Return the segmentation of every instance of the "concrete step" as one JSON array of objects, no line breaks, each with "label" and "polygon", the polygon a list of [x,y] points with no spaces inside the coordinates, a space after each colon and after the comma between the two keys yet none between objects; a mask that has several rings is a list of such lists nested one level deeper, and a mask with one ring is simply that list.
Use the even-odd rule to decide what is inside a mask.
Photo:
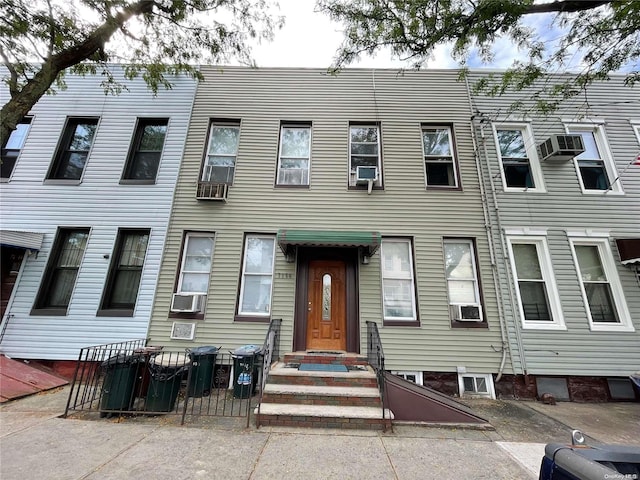
[{"label": "concrete step", "polygon": [[301,352],[293,352],[285,354],[284,359],[284,363],[293,363],[297,364],[306,363],[330,364],[341,365],[361,365],[366,366],[368,363],[366,355],[362,355],[353,353],[339,352],[322,352],[305,351]]},{"label": "concrete step", "polygon": [[257,426],[279,426],[323,428],[359,429],[385,430],[391,426],[392,414],[389,410],[385,410],[384,419],[382,409],[377,407],[339,406],[313,405],[299,405],[268,403],[263,403],[255,410]]},{"label": "concrete step", "polygon": [[345,387],[364,387],[377,388],[377,379],[375,374],[370,367],[361,367],[361,369],[344,372],[308,371],[299,371],[297,368],[289,367],[282,363],[278,363],[269,371],[268,383],[303,385],[328,386]]},{"label": "concrete step", "polygon": [[262,399],[263,403],[297,404],[310,405],[362,406],[376,407],[381,409],[381,402],[378,388],[366,387],[346,387],[280,384],[269,383],[265,387],[264,393]]}]

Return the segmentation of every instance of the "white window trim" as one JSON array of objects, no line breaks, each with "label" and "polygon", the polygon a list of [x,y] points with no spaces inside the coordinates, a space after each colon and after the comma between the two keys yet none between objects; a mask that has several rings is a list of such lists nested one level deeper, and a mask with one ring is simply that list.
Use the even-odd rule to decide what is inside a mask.
[{"label": "white window trim", "polygon": [[[493,123],[492,127],[497,156],[499,161],[500,171],[504,192],[546,193],[542,171],[536,148],[535,140],[530,123],[514,122],[506,122],[504,123]],[[532,188],[508,187],[506,181],[500,148],[497,133],[498,130],[507,130],[514,129],[522,131],[525,148],[529,161],[531,171],[536,187]]]},{"label": "white window trim", "polygon": [[[488,374],[474,373],[464,372],[466,373],[458,373],[458,381],[459,391],[460,397],[482,397],[487,398],[496,399],[495,391],[492,374]],[[465,392],[463,378],[465,377],[484,378],[486,383],[488,392],[486,393]]]},{"label": "white window trim", "polygon": [[377,163],[378,177],[373,185],[380,188],[383,184],[382,171],[382,157],[381,128],[380,124],[373,122],[374,123],[350,124],[348,130],[348,136],[349,140],[348,145],[348,186],[352,187],[356,186],[351,184],[351,176],[355,176],[356,171],[352,168],[351,129],[354,128],[376,128],[377,132],[377,142],[378,150]]},{"label": "white window trim", "polygon": [[[210,278],[213,265],[213,256],[215,248],[215,234],[212,232],[186,232],[185,238],[180,266],[178,283],[176,293],[187,294],[208,295],[208,291],[210,282]],[[189,239],[194,237],[209,238],[212,240],[212,246],[210,264],[208,288],[206,292],[181,291],[182,287],[184,268],[189,240]]]},{"label": "white window trim", "polygon": [[635,119],[630,121],[632,127],[637,138],[639,145],[640,143],[640,120],[635,120]]},{"label": "white window trim", "polygon": [[412,381],[406,378],[406,376],[414,376],[416,379],[415,384],[418,385],[423,386],[423,372],[419,371],[392,371],[391,373],[394,375],[398,376],[408,381]]},{"label": "white window trim", "polygon": [[412,296],[412,317],[397,317],[387,316],[384,314],[385,310],[384,298],[385,286],[385,281],[384,260],[381,254],[381,265],[380,269],[382,289],[382,299],[383,320],[392,322],[395,321],[415,322],[418,320],[417,313],[416,284],[414,272],[413,243],[411,239],[396,238],[390,237],[392,238],[383,238],[381,243],[404,243],[408,244],[409,259],[410,265],[410,278],[400,277],[386,277],[390,279],[411,280]]},{"label": "white window trim", "polygon": [[[265,234],[247,234],[245,238],[245,242],[243,250],[242,264],[241,281],[240,292],[238,302],[238,316],[270,317],[272,308],[274,280],[275,260],[276,260],[275,255],[276,240],[275,235]],[[271,284],[269,296],[268,312],[243,312],[242,309],[243,301],[244,297],[245,281],[246,258],[249,238],[260,238],[273,240],[273,249],[271,271]],[[263,272],[258,275],[265,275]]]},{"label": "white window trim", "polygon": [[[457,159],[455,154],[452,127],[445,125],[434,125],[426,124],[421,126],[420,131],[423,156],[423,163],[425,186],[428,189],[455,189],[459,188]],[[427,155],[424,149],[424,131],[431,129],[446,129],[448,133],[449,145],[453,167],[453,171],[454,185],[429,185],[427,179],[427,172],[426,165],[428,160]]]},{"label": "white window trim", "polygon": [[[542,236],[534,236],[523,235],[519,236],[511,236],[507,237],[508,250],[518,306],[519,313],[523,329],[552,330],[567,330],[564,320],[561,304],[559,297],[558,290],[553,271],[553,266],[546,237]],[[536,248],[538,259],[542,274],[550,310],[551,309],[552,321],[526,321],[518,281],[515,259],[512,246],[514,244],[534,244]]]},{"label": "white window trim", "polygon": [[458,243],[468,243],[470,247],[471,259],[474,276],[474,290],[476,302],[473,306],[479,307],[480,318],[477,322],[485,322],[481,295],[480,294],[480,285],[479,270],[476,261],[476,256],[477,254],[475,244],[471,239],[465,238],[445,237],[443,241],[443,265],[445,268],[445,280],[447,292],[448,304],[450,306],[459,306],[468,305],[470,304],[452,303],[449,298],[450,297],[449,286],[449,278],[446,274],[446,258],[445,251],[447,242]]},{"label": "white window trim", "polygon": [[[276,185],[283,186],[309,186],[311,178],[311,156],[312,134],[312,129],[310,125],[291,123],[284,123],[280,125],[280,136],[278,154],[278,158],[276,176]],[[287,128],[292,129],[309,129],[309,142],[307,154],[307,183],[296,184],[284,183],[280,183],[279,179],[281,170],[282,152],[283,130]]]},{"label": "white window trim", "polygon": [[596,145],[603,160],[608,180],[611,185],[610,189],[606,190],[601,190],[585,189],[579,167],[578,158],[573,159],[574,166],[582,193],[588,195],[601,195],[605,194],[614,195],[620,195],[624,194],[620,178],[613,185],[612,183],[618,176],[617,169],[609,146],[604,128],[604,122],[598,121],[583,123],[564,123],[566,133],[575,133],[579,131],[589,131],[593,132]]},{"label": "white window trim", "polygon": [[210,151],[211,147],[211,143],[213,140],[213,131],[215,127],[230,128],[236,128],[238,132],[233,169],[233,176],[227,184],[230,186],[234,183],[238,160],[239,152],[239,147],[241,131],[241,122],[225,121],[215,121],[215,120],[210,123],[208,132],[209,138],[208,136],[207,148],[205,153],[202,171],[200,181],[206,182],[210,181],[204,179],[205,177],[206,169],[209,164],[209,158],[211,155]]},{"label": "white window trim", "polygon": [[[35,118],[36,117],[32,115],[28,115],[18,122],[18,124],[24,123],[24,119],[29,119],[27,130],[23,138],[19,153],[18,154],[15,159],[15,162],[13,168],[9,177],[0,177],[0,183],[6,183],[10,182],[15,172],[18,163],[23,153],[24,147],[26,143]],[[9,138],[13,132],[12,131],[7,139],[7,143]]]},{"label": "white window trim", "polygon": [[[586,237],[569,237],[570,246],[583,300],[583,305],[585,309],[591,331],[635,332],[625,298],[621,284],[616,269],[614,259],[608,238]],[[602,266],[608,282],[611,288],[614,304],[620,323],[598,322],[593,322],[591,313],[579,266],[575,249],[575,245],[580,245],[597,246]]]}]

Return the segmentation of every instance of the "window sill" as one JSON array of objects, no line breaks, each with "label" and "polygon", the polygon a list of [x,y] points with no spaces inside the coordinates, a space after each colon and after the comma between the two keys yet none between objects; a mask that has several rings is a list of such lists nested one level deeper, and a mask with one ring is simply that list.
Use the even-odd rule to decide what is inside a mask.
[{"label": "window sill", "polygon": [[275,188],[294,189],[303,189],[308,190],[311,186],[307,184],[303,185],[285,184],[275,184],[274,186]]},{"label": "window sill", "polygon": [[564,331],[568,331],[566,325],[552,322],[544,323],[537,323],[523,322],[522,327],[525,330],[543,330]]},{"label": "window sill", "polygon": [[504,187],[504,192],[507,193],[528,193],[541,194],[545,194],[548,192],[544,189],[534,188]]},{"label": "window sill", "polygon": [[484,329],[488,329],[488,323],[485,321],[461,321],[451,320],[451,328],[458,329],[479,329],[477,328]]},{"label": "window sill", "polygon": [[608,196],[612,195],[616,196],[620,196],[625,194],[624,191],[619,190],[615,189],[609,190],[598,190],[582,189],[582,193],[585,195],[604,195]]},{"label": "window sill", "polygon": [[45,179],[44,181],[44,185],[69,185],[73,186],[82,184],[81,180],[55,179]]},{"label": "window sill", "polygon": [[2,177],[1,179],[0,177],[0,183],[9,183],[10,179],[11,178],[6,177]]},{"label": "window sill", "polygon": [[53,308],[33,308],[30,312],[30,316],[66,316],[69,309]]},{"label": "window sill", "polygon": [[419,320],[391,320],[383,319],[383,326],[390,327],[420,327],[420,323]]},{"label": "window sill", "polygon": [[156,179],[144,180],[122,179],[119,182],[120,185],[155,185],[156,183]]},{"label": "window sill", "polygon": [[101,309],[96,312],[96,317],[134,317],[134,309]]},{"label": "window sill", "polygon": [[240,315],[234,315],[234,322],[258,323],[270,323],[271,317],[269,316],[260,316]]},{"label": "window sill", "polygon": [[206,315],[202,312],[191,313],[169,312],[168,318],[174,319],[195,320],[204,320],[205,316]]},{"label": "window sill", "polygon": [[[347,190],[362,191],[368,191],[368,186],[366,185],[349,185]],[[383,186],[376,185],[372,186],[372,191],[376,191],[377,190],[382,191],[384,190],[384,186]]]},{"label": "window sill", "polygon": [[606,324],[600,323],[596,323],[590,322],[590,330],[596,332],[635,332],[635,328],[631,325],[618,323],[613,323]]},{"label": "window sill", "polygon": [[463,191],[462,187],[460,186],[444,186],[430,185],[426,185],[426,190],[429,191]]}]

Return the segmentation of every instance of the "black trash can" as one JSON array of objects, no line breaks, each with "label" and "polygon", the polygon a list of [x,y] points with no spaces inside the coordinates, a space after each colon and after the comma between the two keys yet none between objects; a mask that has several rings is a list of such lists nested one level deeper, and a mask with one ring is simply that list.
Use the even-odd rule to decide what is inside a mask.
[{"label": "black trash can", "polygon": [[255,394],[259,372],[261,364],[259,360],[260,356],[262,350],[260,346],[252,345],[246,345],[236,349],[231,353],[234,361],[234,372],[233,389],[235,398],[249,398]]},{"label": "black trash can", "polygon": [[130,410],[134,399],[134,389],[136,382],[139,359],[139,355],[123,354],[118,354],[101,363],[101,367],[104,372],[104,376],[100,406],[101,412]]},{"label": "black trash can", "polygon": [[219,347],[211,346],[202,346],[193,349],[187,350],[191,363],[191,374],[188,387],[188,396],[193,397],[198,397],[207,396],[211,393],[216,358]]},{"label": "black trash can", "polygon": [[184,374],[189,368],[190,360],[185,354],[173,352],[163,352],[149,359],[148,367],[150,374],[150,380],[145,403],[145,411],[152,412],[169,412],[173,410],[180,388]]}]

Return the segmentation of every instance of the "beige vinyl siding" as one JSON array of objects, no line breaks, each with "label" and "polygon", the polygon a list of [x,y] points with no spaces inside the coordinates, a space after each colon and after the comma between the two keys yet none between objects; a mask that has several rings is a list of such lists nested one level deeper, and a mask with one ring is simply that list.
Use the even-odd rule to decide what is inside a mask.
[{"label": "beige vinyl siding", "polygon": [[[377,230],[384,236],[413,237],[414,243],[420,327],[382,327],[381,282],[379,251],[368,265],[358,266],[361,351],[365,349],[365,321],[378,321],[389,369],[454,372],[458,364],[482,372],[496,372],[500,362],[500,329],[471,136],[470,111],[465,85],[456,81],[458,71],[400,72],[392,70],[347,70],[333,77],[321,70],[218,68],[203,68],[205,79],[198,88],[183,162],[180,173],[150,329],[151,342],[177,349],[210,343],[228,349],[247,343],[262,343],[268,325],[234,322],[241,267],[244,233],[275,233],[282,228],[328,230]],[[188,230],[208,230],[216,232],[213,262],[205,320],[198,320],[195,342],[169,340],[172,319],[168,315],[178,267],[183,233]],[[454,329],[450,328],[441,239],[446,236],[476,237],[485,307],[490,329]],[[234,184],[229,190],[228,203],[195,200],[195,190],[211,118],[241,119],[240,137]],[[422,122],[453,125],[464,191],[426,191],[420,129]],[[349,122],[377,122],[381,124],[384,190],[371,192],[348,190]],[[280,121],[312,121],[311,171],[309,188],[274,188]],[[290,351],[292,347],[296,264],[287,262],[277,246],[271,317],[283,319],[281,351]]]},{"label": "beige vinyl siding", "polygon": [[[516,329],[521,329],[523,365],[530,374],[560,375],[625,376],[640,369],[640,285],[631,268],[621,265],[614,238],[640,238],[640,171],[638,167],[629,167],[621,178],[624,194],[582,194],[573,161],[551,164],[542,162],[541,167],[547,194],[503,192],[499,177],[499,165],[490,125],[486,123],[488,159],[482,155],[483,174],[489,190],[488,164],[497,177],[496,188],[502,228],[538,227],[546,229],[550,253],[567,331],[522,330],[519,314],[513,315],[510,295],[504,295],[504,306],[512,341],[512,350],[517,370],[521,371],[521,360],[518,356]],[[629,121],[639,117],[640,91],[623,86],[623,76],[613,75],[610,81],[598,83],[589,87],[586,95],[580,95],[562,105],[559,111],[543,118],[532,110],[528,112],[537,146],[553,134],[565,134],[563,120],[587,123],[590,118],[603,120],[607,140],[619,175],[639,153],[640,146]],[[613,332],[591,331],[566,230],[588,230],[608,232],[613,258],[636,332]],[[474,96],[473,103],[479,113],[492,120],[505,121],[502,114],[515,99],[523,100],[528,108],[531,91],[498,98]],[[501,287],[506,294],[509,290],[508,264],[499,261]],[[495,205],[491,204],[494,239],[499,249],[500,241],[495,214]],[[483,72],[474,72],[469,79],[472,84]],[[481,129],[477,122],[479,139]]]}]

